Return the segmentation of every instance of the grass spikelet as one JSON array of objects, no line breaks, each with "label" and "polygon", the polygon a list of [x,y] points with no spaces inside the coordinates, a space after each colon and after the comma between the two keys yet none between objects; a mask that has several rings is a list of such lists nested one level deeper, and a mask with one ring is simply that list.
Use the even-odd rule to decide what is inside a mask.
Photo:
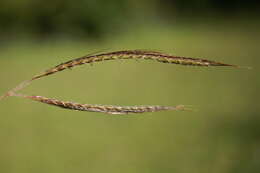
[{"label": "grass spikelet", "polygon": [[74,59],[58,65],[54,67],[47,70],[41,74],[37,75],[32,78],[32,80],[39,79],[39,78],[53,74],[57,72],[77,66],[85,64],[91,64],[95,62],[105,61],[108,60],[129,59],[138,59],[153,60],[164,63],[177,64],[183,65],[198,66],[222,66],[239,67],[239,66],[217,62],[209,60],[197,58],[193,58],[177,56],[172,55],[154,51],[138,50],[123,50],[125,51],[120,51],[105,53],[93,55],[89,55]]},{"label": "grass spikelet", "polygon": [[21,94],[15,94],[12,96],[22,97],[36,101],[47,104],[67,109],[82,111],[97,112],[111,114],[119,114],[123,115],[124,114],[137,113],[154,112],[170,110],[186,110],[186,109],[183,105],[179,105],[175,107],[161,106],[121,106],[105,105],[87,104],[83,104],[65,101],[62,101],[41,96],[28,96]]},{"label": "grass spikelet", "polygon": [[18,91],[29,85],[32,81],[70,68],[81,65],[86,64],[91,64],[95,62],[99,62],[108,60],[129,59],[137,59],[154,60],[158,62],[174,64],[186,65],[193,66],[226,66],[240,68],[239,66],[217,62],[209,60],[198,58],[192,58],[186,57],[176,56],[155,51],[137,50],[126,50],[122,51],[119,51],[92,55],[88,55],[65,62],[47,70],[40,74],[35,76],[29,80],[23,82],[16,87],[0,97],[0,100],[6,97],[10,96],[14,96],[21,97],[29,99],[51,105],[67,109],[82,111],[97,112],[105,113],[110,114],[121,114],[138,113],[153,112],[169,110],[190,110],[185,106],[181,105],[173,107],[163,106],[121,106],[103,105],[85,104],[73,103],[75,102],[62,101],[41,96],[29,96],[21,94],[17,94],[17,90]]}]

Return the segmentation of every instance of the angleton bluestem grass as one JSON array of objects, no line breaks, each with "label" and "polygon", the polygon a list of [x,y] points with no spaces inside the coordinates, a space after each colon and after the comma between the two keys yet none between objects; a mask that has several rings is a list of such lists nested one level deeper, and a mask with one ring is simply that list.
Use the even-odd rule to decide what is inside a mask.
[{"label": "angleton bluestem grass", "polygon": [[82,111],[94,112],[98,112],[110,114],[120,114],[139,113],[152,112],[156,112],[166,110],[190,110],[182,105],[179,105],[174,107],[162,106],[123,106],[105,105],[87,104],[83,104],[66,101],[62,101],[55,99],[45,97],[41,96],[28,96],[26,95],[13,93],[12,96],[22,97],[47,104],[67,109]]},{"label": "angleton bluestem grass", "polygon": [[94,55],[80,57],[60,64],[54,67],[47,70],[41,74],[37,75],[32,78],[32,80],[38,79],[45,76],[53,74],[60,71],[84,64],[89,64],[108,60],[129,59],[136,59],[153,60],[164,63],[177,64],[183,65],[198,66],[224,66],[239,67],[235,65],[226,64],[209,60],[197,58],[192,58],[176,56],[171,55],[163,53],[153,51],[137,50],[126,50],[124,51],[119,51],[113,52]]},{"label": "angleton bluestem grass", "polygon": [[18,91],[29,85],[32,81],[55,73],[67,69],[80,65],[85,64],[90,64],[95,62],[99,62],[108,60],[129,59],[137,59],[154,60],[158,62],[183,65],[208,67],[209,66],[226,66],[239,68],[239,66],[217,62],[205,59],[184,57],[176,56],[154,51],[136,50],[127,50],[123,51],[119,51],[99,54],[85,56],[68,61],[60,64],[54,67],[49,69],[42,73],[33,77],[29,80],[23,82],[13,89],[9,91],[4,95],[0,97],[0,100],[6,97],[11,96],[16,96],[31,99],[40,102],[68,109],[84,111],[97,112],[112,114],[122,114],[135,113],[154,112],[166,110],[187,110],[184,106],[180,105],[175,107],[159,106],[116,106],[102,105],[82,104],[70,102],[47,98],[42,96],[28,96],[21,94],[17,94],[17,90]]}]

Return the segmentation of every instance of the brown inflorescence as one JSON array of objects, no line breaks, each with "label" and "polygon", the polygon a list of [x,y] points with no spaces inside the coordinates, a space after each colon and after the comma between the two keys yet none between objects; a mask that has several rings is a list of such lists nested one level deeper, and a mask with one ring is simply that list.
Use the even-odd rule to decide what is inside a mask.
[{"label": "brown inflorescence", "polygon": [[20,90],[29,85],[32,81],[55,73],[67,69],[80,65],[85,64],[109,60],[126,59],[141,59],[154,60],[158,62],[174,64],[186,65],[195,66],[222,66],[239,67],[239,66],[222,63],[204,59],[198,58],[193,58],[177,56],[172,55],[154,51],[138,50],[126,50],[122,51],[118,51],[85,56],[68,61],[60,64],[54,67],[49,69],[42,73],[33,77],[29,80],[23,82],[17,86],[13,89],[9,91],[4,95],[0,97],[0,99],[10,96],[16,96],[30,99],[51,105],[57,106],[63,108],[74,110],[94,112],[100,112],[110,114],[124,114],[135,113],[154,112],[168,110],[190,110],[183,106],[184,105],[179,105],[174,107],[162,106],[121,106],[103,105],[85,104],[73,103],[75,102],[62,101],[41,96],[29,96],[16,93]]},{"label": "brown inflorescence", "polygon": [[159,106],[123,106],[105,105],[87,104],[83,104],[65,101],[61,101],[56,99],[49,98],[41,96],[28,96],[21,94],[14,94],[14,96],[22,97],[34,100],[40,102],[59,107],[67,109],[82,111],[97,112],[105,113],[110,114],[121,114],[137,113],[154,112],[168,110],[186,110],[186,109],[183,105],[179,105],[175,107]]},{"label": "brown inflorescence", "polygon": [[54,67],[47,70],[41,74],[35,76],[31,79],[33,80],[49,75],[53,74],[60,71],[80,65],[85,64],[109,60],[126,59],[140,59],[153,60],[164,63],[178,64],[182,65],[199,66],[226,66],[239,67],[237,66],[213,61],[199,58],[193,58],[177,56],[167,54],[159,52],[152,51],[138,50],[126,50],[124,51],[119,51],[113,52],[94,55],[91,55],[85,56],[68,61],[64,63],[62,63]]}]

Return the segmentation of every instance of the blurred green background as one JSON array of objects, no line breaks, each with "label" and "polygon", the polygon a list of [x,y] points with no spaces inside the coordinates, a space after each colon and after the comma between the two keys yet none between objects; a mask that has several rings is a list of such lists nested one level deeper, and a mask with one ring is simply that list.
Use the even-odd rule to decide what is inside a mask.
[{"label": "blurred green background", "polygon": [[36,81],[21,92],[28,94],[33,94],[83,103],[126,105],[193,105],[197,112],[164,112],[122,116],[65,110],[24,99],[11,97],[0,102],[0,173],[26,173],[93,172],[130,173],[185,172],[202,173],[214,172],[219,173],[260,172],[260,149],[259,86],[260,82],[258,65],[259,61],[259,28],[259,6],[256,1],[192,0],[188,1],[174,0],[80,0],[76,1],[66,0],[61,1],[55,0],[0,0],[0,7],[0,94],[5,92],[19,83],[48,68],[71,59],[93,52],[132,49],[158,50],[180,56],[201,57],[227,63],[253,67],[253,69],[211,68],[190,67],[158,63],[150,61],[113,61],[86,65],[62,72]]}]

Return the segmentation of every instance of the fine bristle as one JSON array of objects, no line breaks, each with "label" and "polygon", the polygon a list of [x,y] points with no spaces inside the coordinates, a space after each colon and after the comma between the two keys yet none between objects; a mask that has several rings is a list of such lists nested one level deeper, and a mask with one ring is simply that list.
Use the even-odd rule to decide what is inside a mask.
[{"label": "fine bristle", "polygon": [[7,97],[12,96],[18,91],[24,88],[30,84],[32,80],[28,80],[24,81],[18,85],[14,88],[10,90],[0,97],[0,101],[1,100]]}]

